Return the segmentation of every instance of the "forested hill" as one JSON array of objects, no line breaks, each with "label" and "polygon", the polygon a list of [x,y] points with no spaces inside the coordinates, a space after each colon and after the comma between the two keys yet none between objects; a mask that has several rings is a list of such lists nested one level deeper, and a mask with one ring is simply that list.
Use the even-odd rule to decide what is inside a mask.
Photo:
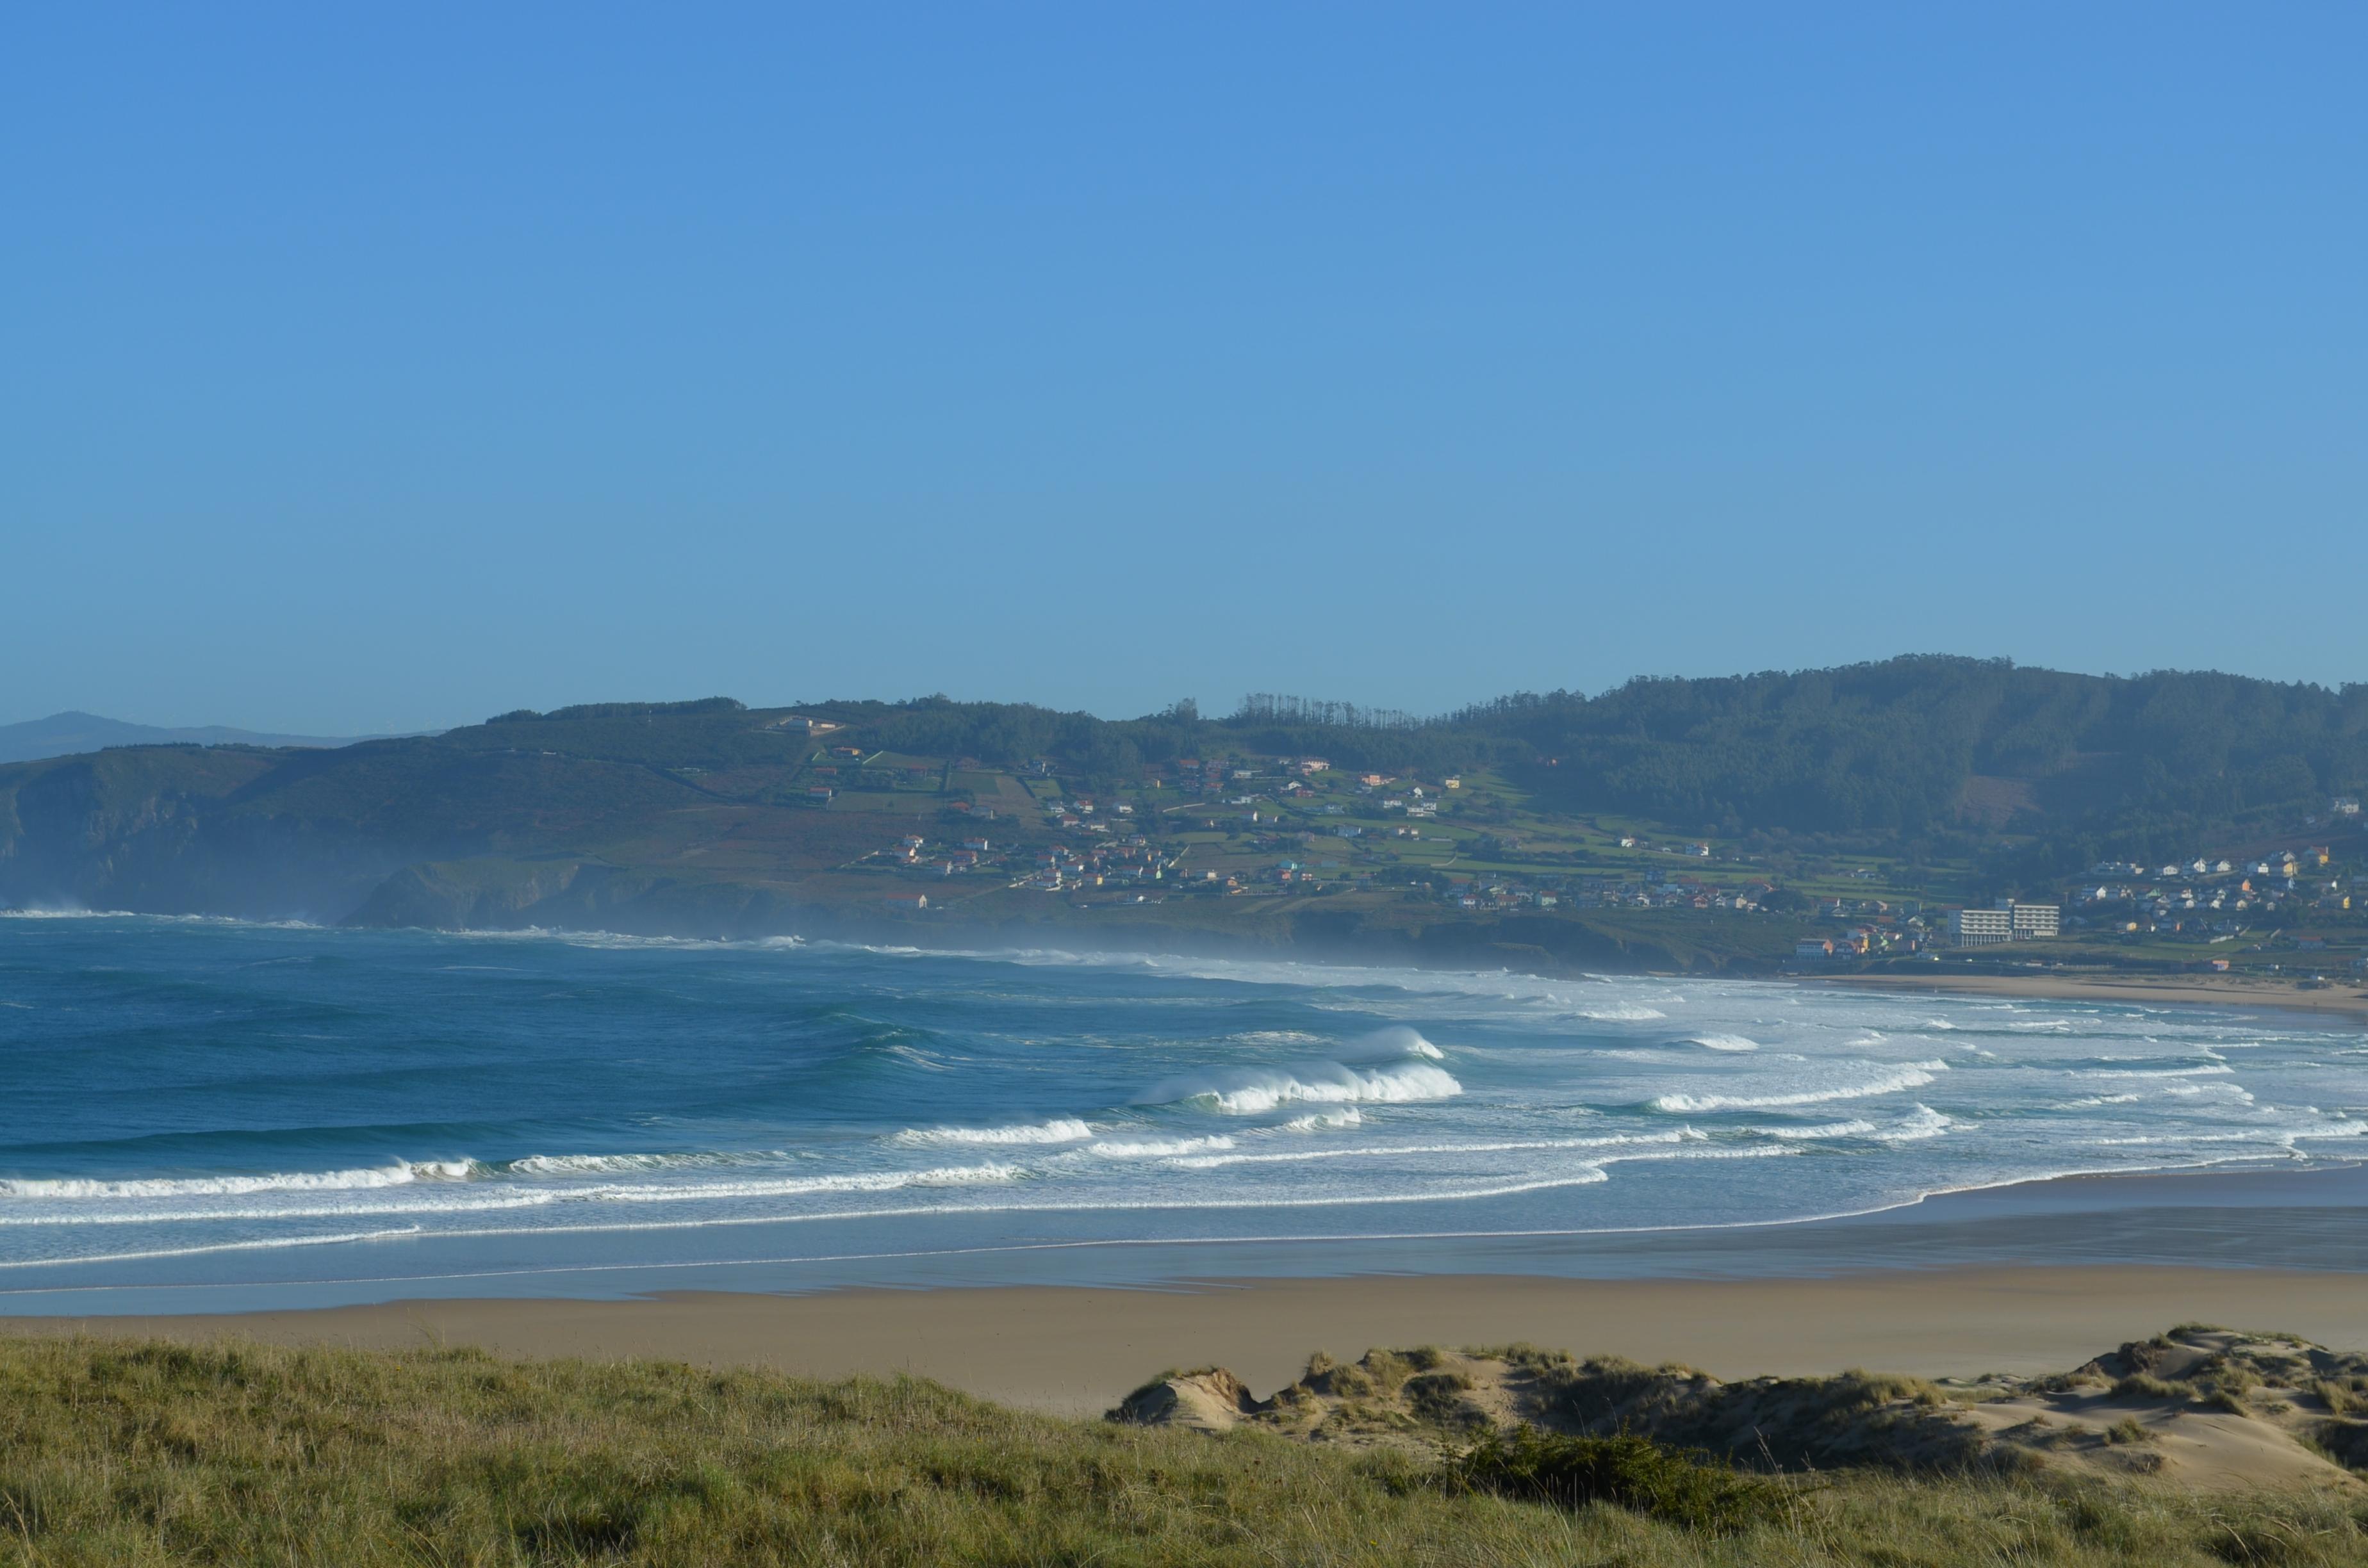
[{"label": "forested hill", "polygon": [[2328,797],[2368,781],[2368,685],[2284,685],[2212,673],[2159,673],[2126,678],[2091,676],[1957,658],[1912,657],[1836,669],[1709,679],[1640,679],[1590,700],[1574,694],[1509,698],[1458,716],[1469,728],[1519,738],[1550,762],[1553,795],[1579,807],[1626,809],[1736,830],[1920,831],[1953,825],[2185,837],[2325,809]]},{"label": "forested hill", "polygon": [[901,751],[964,753],[1008,765],[1047,755],[1087,773],[1111,777],[1198,753],[1316,754],[1347,765],[1429,773],[1497,765],[1566,811],[1622,811],[1709,833],[1922,834],[1945,830],[2186,841],[2323,812],[2330,796],[2368,785],[2368,683],[2331,689],[2203,672],[2100,677],[1956,657],[1914,656],[1840,668],[1710,678],[1641,678],[1591,699],[1575,691],[1515,695],[1421,722],[1290,699],[1250,698],[1224,721],[1202,721],[1190,704],[1143,720],[1109,722],[1029,707],[946,701],[825,705]]},{"label": "forested hill", "polygon": [[[303,752],[236,745],[145,745],[0,767],[0,903],[344,917],[365,906],[399,912],[490,896],[452,866],[505,864],[502,895],[521,910],[564,885],[582,903],[596,873],[611,886],[729,886],[738,897],[823,898],[851,863],[903,832],[882,811],[955,843],[961,813],[1001,801],[996,844],[1060,841],[1063,796],[1139,799],[1138,830],[1175,834],[1242,788],[1216,788],[1236,769],[1273,778],[1278,756],[1428,780],[1482,774],[1424,843],[1504,865],[1513,831],[1551,837],[1555,823],[1610,814],[1716,843],[1720,858],[1782,870],[1790,844],[1961,869],[1950,882],[1973,893],[2074,874],[2098,857],[2147,859],[2311,830],[2335,800],[2368,788],[2368,685],[2330,689],[2204,673],[2100,678],[1959,658],[1911,657],[1845,668],[1708,679],[1643,678],[1602,694],[1517,695],[1430,720],[1286,698],[1249,697],[1226,717],[1204,717],[1190,701],[1140,719],[1110,721],[1020,704],[846,700],[757,710],[726,699],[514,712],[442,734]],[[1241,858],[1271,850],[1276,819],[1247,810],[1220,828]],[[1288,828],[1322,838],[1339,821],[1301,801]],[[1415,861],[1360,848],[1383,886]]]}]

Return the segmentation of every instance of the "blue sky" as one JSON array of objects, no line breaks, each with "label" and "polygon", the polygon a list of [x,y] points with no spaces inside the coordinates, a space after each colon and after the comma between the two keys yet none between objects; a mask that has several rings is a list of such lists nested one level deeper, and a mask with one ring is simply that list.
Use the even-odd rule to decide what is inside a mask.
[{"label": "blue sky", "polygon": [[2361,564],[2368,466],[2368,11],[2356,6],[20,6],[0,38],[0,722],[76,706],[137,720],[334,733],[451,724],[518,705],[728,693],[753,701],[938,691],[1125,713],[1262,688],[1431,710],[1499,692],[1951,651],[2091,670],[2214,666],[2326,683],[2368,678]]}]

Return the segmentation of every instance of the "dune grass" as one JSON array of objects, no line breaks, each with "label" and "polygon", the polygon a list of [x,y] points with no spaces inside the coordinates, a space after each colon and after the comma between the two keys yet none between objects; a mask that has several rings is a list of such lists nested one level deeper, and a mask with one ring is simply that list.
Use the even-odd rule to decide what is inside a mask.
[{"label": "dune grass", "polygon": [[512,1362],[466,1349],[393,1353],[0,1336],[0,1563],[446,1565],[578,1563],[1408,1564],[1691,1564],[2351,1563],[2368,1557],[2356,1502],[2328,1497],[2205,1498],[2032,1476],[1926,1480],[1846,1472],[1775,1483],[1770,1504],[1705,1532],[1600,1502],[1573,1508],[1503,1496],[1406,1455],[1359,1456],[1259,1433],[1209,1436],[1017,1414],[915,1380],[820,1381],[659,1363]]}]

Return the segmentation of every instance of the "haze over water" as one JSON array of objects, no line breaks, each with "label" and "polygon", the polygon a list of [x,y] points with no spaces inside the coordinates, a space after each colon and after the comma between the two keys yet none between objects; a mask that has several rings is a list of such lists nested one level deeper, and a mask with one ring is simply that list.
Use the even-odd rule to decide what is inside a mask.
[{"label": "haze over water", "polygon": [[1454,973],[1037,951],[951,955],[782,940],[734,945],[583,936],[358,932],[120,915],[0,920],[0,1311],[49,1312],[94,1287],[236,1287],[253,1303],[318,1291],[598,1290],[708,1281],[704,1268],[825,1258],[839,1278],[877,1278],[925,1259],[933,1280],[1045,1278],[1075,1258],[1171,1244],[1326,1243],[1332,1267],[1449,1266],[1462,1239],[1754,1226],[1895,1208],[1928,1195],[2078,1173],[2335,1164],[2368,1148],[2368,1044],[2356,1028],[2264,1013],[1886,995],[1759,983]]}]

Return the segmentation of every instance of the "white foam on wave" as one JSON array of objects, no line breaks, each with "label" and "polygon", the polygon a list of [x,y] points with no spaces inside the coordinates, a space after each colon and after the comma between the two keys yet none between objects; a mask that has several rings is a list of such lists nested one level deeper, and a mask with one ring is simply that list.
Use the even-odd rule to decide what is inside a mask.
[{"label": "white foam on wave", "polygon": [[1224,1134],[1201,1137],[1098,1142],[1087,1146],[1085,1153],[1104,1158],[1118,1159],[1155,1158],[1196,1154],[1215,1151],[1229,1150],[1236,1146],[1234,1139]]},{"label": "white foam on wave", "polygon": [[1688,1038],[1684,1042],[1716,1051],[1733,1053],[1753,1052],[1761,1049],[1759,1042],[1746,1036],[1731,1033],[1707,1033]]},{"label": "white foam on wave", "polygon": [[1472,1188],[1282,1198],[1188,1199],[1175,1199],[909,1205],[905,1207],[812,1211],[788,1214],[490,1227],[426,1233],[416,1227],[348,1235],[283,1238],[101,1255],[0,1260],[0,1268],[12,1269],[140,1260],[212,1252],[360,1242],[431,1233],[439,1240],[698,1231],[817,1221],[859,1221],[950,1215],[1291,1210],[1473,1201],[1605,1183],[1611,1178],[1600,1166],[1586,1165],[1565,1174]]},{"label": "white foam on wave", "polygon": [[1608,1022],[1641,1022],[1667,1018],[1667,1014],[1659,1009],[1638,1004],[1620,1004],[1608,1008],[1575,1008],[1577,1016],[1592,1021]]},{"label": "white foam on wave", "polygon": [[1680,1113],[1779,1108],[1876,1096],[1930,1085],[1935,1073],[1946,1071],[1946,1063],[1936,1060],[1895,1067],[1861,1082],[1770,1095],[1702,1094],[1674,1093],[1658,1096],[1646,1102],[1649,1109]]},{"label": "white foam on wave", "polygon": [[492,1168],[493,1173],[529,1176],[564,1176],[627,1174],[778,1163],[794,1157],[785,1151],[764,1151],[746,1153],[720,1152],[534,1155],[507,1162]]},{"label": "white foam on wave", "polygon": [[580,1196],[593,1201],[647,1203],[890,1191],[913,1187],[951,1187],[1013,1182],[1028,1175],[1021,1167],[1001,1163],[918,1170],[848,1173],[802,1177],[658,1186],[609,1185],[587,1189]]},{"label": "white foam on wave", "polygon": [[1952,1119],[1919,1102],[1909,1115],[1897,1123],[1873,1134],[1879,1141],[1888,1143],[1898,1143],[1918,1142],[1941,1136],[1953,1125]]},{"label": "white foam on wave", "polygon": [[1852,1119],[1846,1121],[1801,1127],[1764,1126],[1748,1129],[1751,1132],[1782,1140],[1800,1141],[1873,1136],[1877,1131],[1876,1124],[1861,1119]]},{"label": "white foam on wave", "polygon": [[326,1171],[189,1177],[111,1179],[73,1178],[0,1178],[0,1197],[26,1199],[112,1199],[209,1196],[237,1196],[266,1192],[384,1188],[428,1181],[462,1181],[481,1173],[473,1160],[398,1161],[387,1166]]},{"label": "white foam on wave", "polygon": [[1264,1113],[1291,1103],[1410,1103],[1451,1097],[1462,1094],[1462,1084],[1441,1069],[1426,1062],[1360,1071],[1334,1062],[1280,1069],[1245,1068],[1210,1071],[1169,1079],[1146,1091],[1140,1103],[1155,1105],[1188,1103],[1232,1115]]},{"label": "white foam on wave", "polygon": [[349,1233],[259,1238],[171,1247],[62,1256],[0,1260],[0,1269],[133,1262],[223,1253],[279,1250],[297,1247],[344,1245],[416,1237],[426,1233],[421,1226],[407,1226]]},{"label": "white foam on wave", "polygon": [[1031,1124],[986,1128],[947,1126],[925,1129],[909,1129],[896,1133],[887,1142],[904,1147],[961,1146],[1044,1145],[1078,1142],[1094,1137],[1093,1129],[1083,1119],[1064,1118]]},{"label": "white foam on wave", "polygon": [[197,914],[152,914],[122,910],[95,910],[62,907],[58,908],[0,908],[0,918],[25,920],[121,920],[160,924],[242,927],[256,929],[311,931],[324,929],[314,923],[292,919],[252,921],[226,915]]},{"label": "white foam on wave", "polygon": [[1439,1155],[1581,1150],[1594,1151],[1644,1145],[1664,1145],[1704,1141],[1706,1135],[1689,1128],[1665,1132],[1572,1139],[1494,1141],[1408,1144],[1380,1144],[1270,1153],[1235,1153],[1175,1159],[1169,1163],[1179,1169],[1212,1169],[1237,1165],[1292,1164],[1349,1159],[1392,1159]]},{"label": "white foam on wave", "polygon": [[1360,1111],[1351,1104],[1322,1112],[1311,1112],[1290,1119],[1281,1124],[1281,1131],[1304,1132],[1324,1129],[1344,1129],[1361,1125],[1363,1119]]}]

